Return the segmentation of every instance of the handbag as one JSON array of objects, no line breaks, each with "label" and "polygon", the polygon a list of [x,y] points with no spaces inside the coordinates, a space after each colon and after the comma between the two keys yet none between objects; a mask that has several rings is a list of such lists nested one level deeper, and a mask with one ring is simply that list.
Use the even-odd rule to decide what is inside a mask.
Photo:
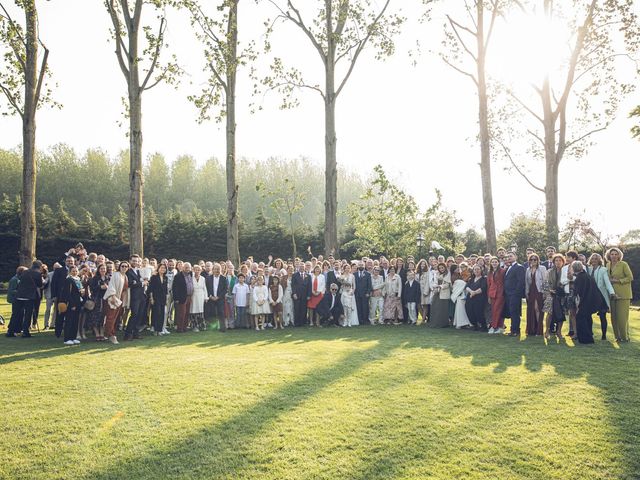
[{"label": "handbag", "polygon": [[68,303],[61,302],[59,303],[58,304],[58,313],[62,313],[63,314],[67,312],[68,305],[66,304]]},{"label": "handbag", "polygon": [[84,309],[87,311],[93,311],[96,305],[94,301],[90,299],[88,300],[86,300],[84,304]]}]

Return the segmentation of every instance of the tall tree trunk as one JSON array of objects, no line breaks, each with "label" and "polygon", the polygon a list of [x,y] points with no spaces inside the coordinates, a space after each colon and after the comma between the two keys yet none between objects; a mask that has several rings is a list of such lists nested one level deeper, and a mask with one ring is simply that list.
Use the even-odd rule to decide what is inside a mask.
[{"label": "tall tree trunk", "polygon": [[[130,116],[130,179],[129,216],[129,233],[130,253],[144,256],[143,231],[143,181],[142,158],[142,129],[141,125],[142,119],[142,106],[141,97],[139,94],[134,96],[130,95],[129,105],[130,104],[129,114]],[[137,89],[138,82],[132,84],[132,88]]]},{"label": "tall tree trunk", "polygon": [[[325,225],[324,240],[326,256],[338,254],[337,215],[337,142],[335,118],[336,97],[335,84],[335,73],[336,39],[332,34],[328,33],[327,46],[327,53],[325,63],[325,170]],[[333,25],[332,4],[331,0],[325,0],[326,26],[328,32],[333,32]]]},{"label": "tall tree trunk", "polygon": [[[238,185],[236,181],[236,73],[237,67],[235,63],[231,65],[227,64],[226,118],[226,178],[227,200],[227,257],[238,267],[240,263],[239,242],[238,211]],[[230,47],[229,58],[237,59],[237,19],[238,1],[236,0],[230,6],[228,25]]]},{"label": "tall tree trunk", "polygon": [[129,176],[130,186],[129,209],[129,249],[131,254],[144,255],[143,228],[143,186],[142,149],[142,90],[140,86],[138,59],[138,28],[132,25],[129,37],[129,76],[128,83],[129,105],[130,169]]},{"label": "tall tree trunk", "polygon": [[559,166],[555,159],[555,153],[553,153],[551,158],[546,158],[546,173],[545,196],[545,218],[547,242],[551,245],[557,246],[559,241],[559,220],[558,216],[559,208],[558,202]]},{"label": "tall tree trunk", "polygon": [[35,257],[36,251],[36,218],[35,214],[36,204],[36,165],[35,148],[37,96],[38,73],[38,35],[37,30],[38,24],[37,11],[33,1],[27,1],[25,5],[26,32],[25,89],[23,120],[23,179],[21,201],[21,234],[19,256],[20,265],[29,266]]},{"label": "tall tree trunk", "polygon": [[325,153],[326,160],[325,173],[325,230],[324,234],[325,252],[327,256],[331,254],[335,255],[338,254],[337,221],[337,152],[336,148],[337,144],[335,121],[335,95],[327,90],[327,99],[325,102]]},{"label": "tall tree trunk", "polygon": [[477,19],[478,30],[476,35],[478,51],[477,65],[478,87],[479,111],[479,133],[481,149],[481,160],[480,164],[484,214],[484,219],[487,251],[495,253],[497,248],[493,201],[491,171],[490,141],[487,88],[485,66],[486,60],[486,56],[484,28],[484,4],[482,0],[477,2]]}]

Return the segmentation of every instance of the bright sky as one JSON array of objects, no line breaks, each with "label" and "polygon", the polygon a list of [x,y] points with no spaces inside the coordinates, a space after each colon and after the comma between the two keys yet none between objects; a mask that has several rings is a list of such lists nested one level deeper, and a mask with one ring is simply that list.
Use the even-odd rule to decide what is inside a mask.
[{"label": "bright sky", "polygon": [[[350,171],[366,177],[378,163],[425,208],[435,199],[434,188],[442,190],[445,205],[456,210],[466,225],[482,229],[483,221],[479,166],[479,149],[474,141],[477,131],[477,103],[472,82],[454,71],[428,50],[441,48],[443,18],[437,14],[429,24],[417,23],[420,2],[395,1],[411,19],[397,43],[397,55],[382,63],[369,56],[362,57],[338,102],[338,162]],[[128,146],[125,128],[117,124],[123,119],[121,98],[127,91],[109,39],[109,19],[101,1],[67,0],[40,3],[41,36],[51,50],[50,65],[57,85],[54,97],[65,106],[62,110],[42,110],[38,116],[37,148],[44,149],[62,141],[81,151],[91,147],[101,147],[113,154]],[[637,217],[628,211],[637,180],[640,142],[630,139],[631,121],[626,118],[633,105],[640,103],[640,96],[636,94],[624,102],[616,120],[607,131],[596,136],[597,145],[582,160],[565,159],[561,166],[560,210],[563,218],[583,212],[598,228],[617,235],[640,226]],[[180,154],[190,154],[201,162],[212,156],[224,159],[224,128],[212,122],[198,125],[196,111],[185,97],[198,91],[203,80],[201,52],[185,15],[170,15],[167,40],[187,74],[178,90],[160,85],[143,96],[144,153],[162,152],[170,162]],[[254,159],[307,156],[324,166],[324,129],[323,106],[320,97],[312,92],[302,94],[300,108],[281,112],[275,93],[262,101],[264,110],[253,115],[248,112],[250,84],[242,71],[238,91],[237,149],[239,156]],[[531,211],[543,204],[543,195],[530,187],[515,173],[505,171],[503,162],[493,163],[493,182],[497,229],[506,229],[513,214]],[[320,59],[300,32],[286,27],[276,44],[277,54],[319,79]],[[252,1],[241,2],[240,29],[259,39],[265,15],[274,14],[265,1],[258,8]],[[18,117],[0,117],[0,147],[12,148],[21,143],[21,126]],[[534,162],[528,166],[533,177],[543,183],[543,164]],[[414,67],[407,51],[414,49],[420,39],[423,53]],[[257,65],[265,71],[264,62]]]}]

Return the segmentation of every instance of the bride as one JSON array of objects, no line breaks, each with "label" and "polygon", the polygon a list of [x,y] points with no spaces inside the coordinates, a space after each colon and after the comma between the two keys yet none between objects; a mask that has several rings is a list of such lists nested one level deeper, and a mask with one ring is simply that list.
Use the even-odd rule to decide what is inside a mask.
[{"label": "bride", "polygon": [[338,278],[341,285],[341,300],[344,311],[344,316],[342,326],[347,327],[355,326],[359,325],[357,313],[355,297],[354,293],[355,289],[355,277],[351,272],[351,268],[348,264],[343,267],[342,275]]}]

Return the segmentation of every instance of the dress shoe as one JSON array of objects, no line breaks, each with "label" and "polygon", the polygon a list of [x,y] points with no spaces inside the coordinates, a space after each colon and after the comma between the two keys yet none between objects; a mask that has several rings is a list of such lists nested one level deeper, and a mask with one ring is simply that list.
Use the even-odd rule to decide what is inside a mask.
[{"label": "dress shoe", "polygon": [[123,341],[131,341],[133,339],[131,335],[129,334],[125,334],[125,337],[124,335]]},{"label": "dress shoe", "polygon": [[33,336],[29,333],[23,333],[22,336],[22,338],[30,338]]},{"label": "dress shoe", "polygon": [[14,338],[18,336],[14,333],[7,333],[5,336],[9,338]]}]

